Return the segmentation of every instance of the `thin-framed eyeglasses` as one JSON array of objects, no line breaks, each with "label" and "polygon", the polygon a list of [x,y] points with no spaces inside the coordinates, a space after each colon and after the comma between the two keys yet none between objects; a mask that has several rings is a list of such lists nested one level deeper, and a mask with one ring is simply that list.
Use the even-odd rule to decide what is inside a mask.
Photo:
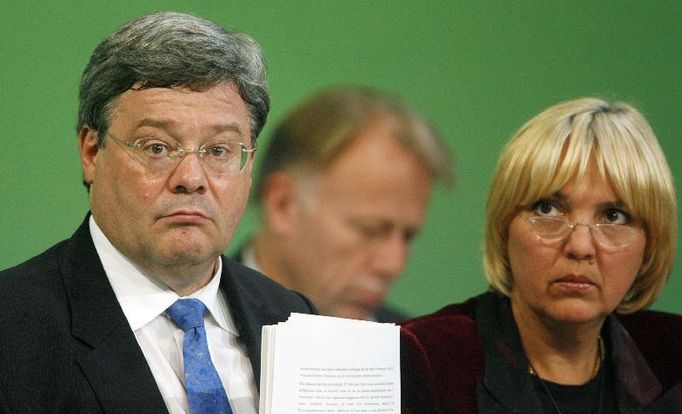
[{"label": "thin-framed eyeglasses", "polygon": [[556,217],[544,217],[534,216],[526,219],[535,235],[539,238],[546,241],[551,242],[562,240],[569,236],[577,226],[585,226],[589,228],[593,238],[601,247],[611,250],[617,250],[625,247],[633,241],[635,236],[639,233],[643,233],[642,229],[627,225],[603,223],[592,224],[571,222],[565,219]]},{"label": "thin-framed eyeglasses", "polygon": [[105,135],[111,138],[146,168],[153,172],[170,172],[177,167],[186,154],[195,153],[200,162],[208,172],[215,174],[237,174],[244,170],[250,156],[256,151],[256,147],[248,148],[241,142],[222,141],[207,143],[192,149],[182,147],[177,141],[170,139],[163,139],[151,137],[147,138],[140,138],[131,143],[122,140],[107,131]]}]

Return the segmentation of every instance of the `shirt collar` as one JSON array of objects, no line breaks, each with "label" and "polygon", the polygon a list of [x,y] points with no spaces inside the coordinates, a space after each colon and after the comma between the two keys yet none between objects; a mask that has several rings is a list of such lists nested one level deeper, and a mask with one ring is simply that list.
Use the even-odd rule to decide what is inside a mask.
[{"label": "shirt collar", "polygon": [[[180,297],[177,293],[161,282],[147,275],[113,246],[96,223],[94,218],[90,215],[89,226],[91,236],[107,277],[113,289],[119,303],[133,331],[143,327],[161,314]],[[205,305],[218,326],[232,334],[239,336],[223,296],[218,294],[222,269],[222,260],[217,259],[218,264],[214,276],[207,285],[188,296],[202,301]]]},{"label": "shirt collar", "polygon": [[[255,254],[255,250],[253,246],[253,241],[245,246],[241,251],[241,263],[244,265],[261,273],[264,273],[258,264],[256,258]],[[377,318],[375,313],[367,315],[366,320],[376,322]]]},{"label": "shirt collar", "polygon": [[253,246],[253,243],[249,243],[241,252],[241,263],[244,265],[261,273],[263,273],[262,269],[259,266],[256,260],[255,253]]}]

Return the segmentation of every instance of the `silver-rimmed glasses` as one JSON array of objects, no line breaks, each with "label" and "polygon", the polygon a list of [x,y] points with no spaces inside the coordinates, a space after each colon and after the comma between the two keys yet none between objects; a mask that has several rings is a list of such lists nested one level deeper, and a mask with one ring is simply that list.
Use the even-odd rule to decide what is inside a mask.
[{"label": "silver-rimmed glasses", "polygon": [[569,236],[576,227],[581,225],[589,228],[593,237],[598,244],[607,249],[616,250],[624,247],[631,243],[636,234],[643,232],[642,228],[637,228],[627,225],[600,223],[596,224],[574,223],[562,218],[552,217],[543,217],[535,216],[526,219],[532,230],[540,239],[551,242],[561,240]]},{"label": "silver-rimmed glasses", "polygon": [[235,174],[243,171],[251,154],[255,152],[256,148],[248,148],[241,142],[218,141],[204,144],[197,148],[192,149],[184,148],[177,142],[171,139],[147,138],[140,138],[131,143],[120,139],[106,131],[105,135],[109,136],[126,150],[147,169],[153,172],[169,172],[174,170],[187,153],[196,153],[199,160],[208,172],[216,174]]}]

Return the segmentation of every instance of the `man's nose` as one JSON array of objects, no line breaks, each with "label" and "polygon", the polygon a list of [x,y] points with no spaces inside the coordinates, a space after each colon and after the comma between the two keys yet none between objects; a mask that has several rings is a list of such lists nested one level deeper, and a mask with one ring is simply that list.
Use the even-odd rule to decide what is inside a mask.
[{"label": "man's nose", "polygon": [[171,191],[179,193],[192,193],[197,192],[202,193],[206,191],[207,185],[207,176],[198,153],[194,152],[185,152],[179,160],[177,165],[169,177],[169,186]]},{"label": "man's nose", "polygon": [[396,279],[402,272],[406,263],[409,250],[409,241],[403,236],[401,232],[394,231],[378,242],[374,249],[372,259],[372,265],[374,269],[387,278]]}]

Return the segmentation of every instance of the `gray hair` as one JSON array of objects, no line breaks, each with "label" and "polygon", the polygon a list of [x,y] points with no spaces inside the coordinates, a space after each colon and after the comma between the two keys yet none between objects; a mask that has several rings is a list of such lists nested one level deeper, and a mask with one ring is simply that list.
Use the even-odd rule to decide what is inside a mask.
[{"label": "gray hair", "polygon": [[395,134],[395,140],[420,159],[433,179],[441,179],[449,186],[453,180],[453,163],[444,141],[429,121],[398,98],[386,92],[374,88],[359,86],[337,86],[320,91],[297,106],[279,123],[263,156],[260,170],[257,176],[252,194],[253,200],[257,203],[261,203],[265,184],[268,177],[279,171],[304,170],[308,175],[319,172],[334,161],[353,140],[361,130],[373,122],[384,117],[390,117],[398,121],[399,127]]},{"label": "gray hair", "polygon": [[209,21],[187,14],[172,12],[159,12],[142,16],[125,24],[96,47],[82,75],[79,94],[79,116],[77,130],[87,125],[99,132],[98,145],[102,146],[112,110],[117,98],[131,88],[140,89],[158,87],[185,87],[194,90],[204,90],[226,81],[234,82],[248,107],[251,137],[254,144],[266,121],[270,103],[266,82],[266,63],[260,46],[247,34],[234,32]]}]

